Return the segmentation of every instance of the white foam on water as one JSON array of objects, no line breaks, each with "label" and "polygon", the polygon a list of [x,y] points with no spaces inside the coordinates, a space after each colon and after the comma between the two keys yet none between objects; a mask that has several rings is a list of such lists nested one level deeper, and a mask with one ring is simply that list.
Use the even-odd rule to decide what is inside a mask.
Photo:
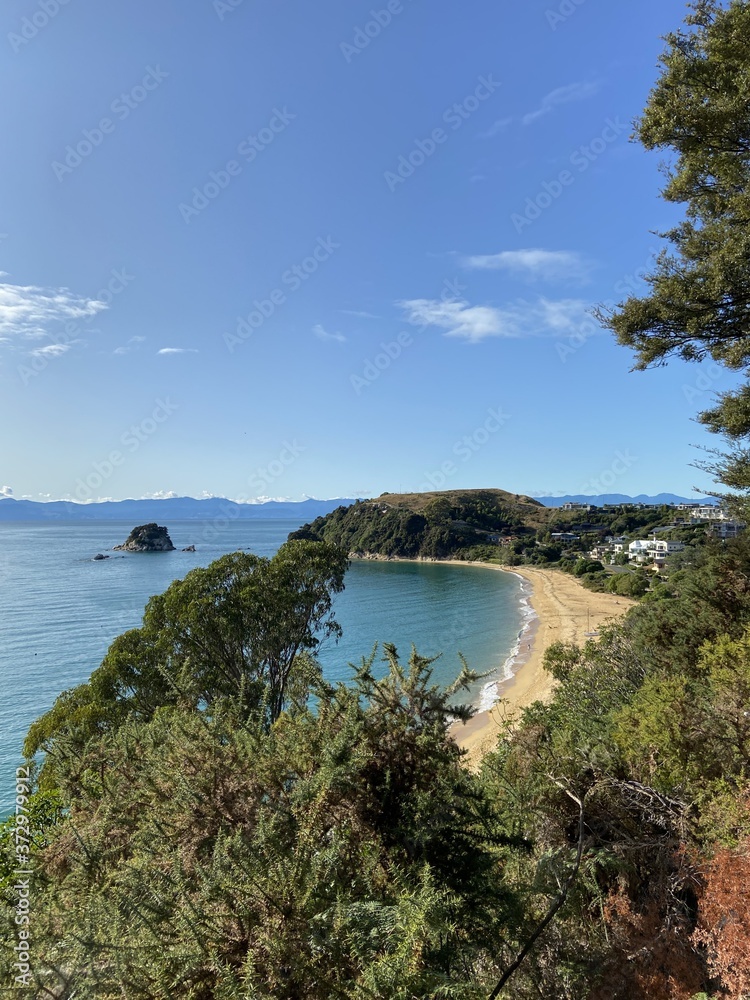
[{"label": "white foam on water", "polygon": [[533,591],[531,584],[524,578],[517,574],[513,574],[519,579],[521,592],[520,602],[522,618],[522,625],[510,653],[501,666],[496,676],[485,684],[480,695],[477,707],[478,711],[489,711],[502,695],[501,690],[501,685],[512,677],[515,672],[513,668],[519,655],[524,638],[528,633],[538,616],[530,604],[530,597]]}]

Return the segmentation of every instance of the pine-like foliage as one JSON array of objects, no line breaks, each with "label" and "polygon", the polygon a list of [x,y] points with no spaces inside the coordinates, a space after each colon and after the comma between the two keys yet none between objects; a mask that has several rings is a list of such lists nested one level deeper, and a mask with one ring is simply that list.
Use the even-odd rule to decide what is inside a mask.
[{"label": "pine-like foliage", "polygon": [[228,710],[218,719],[167,706],[145,722],[134,717],[87,744],[68,783],[67,814],[54,822],[45,844],[37,853],[34,968],[39,994],[75,998],[219,998],[440,997],[473,1000],[481,996],[482,968],[492,969],[497,935],[515,908],[502,879],[507,846],[492,808],[478,781],[461,766],[460,752],[447,733],[449,717],[466,711],[450,707],[451,696],[430,684],[430,661],[413,652],[406,668],[389,645],[383,668],[371,657],[356,670],[352,687],[320,688],[315,713],[302,708],[282,714],[270,730]]},{"label": "pine-like foliage", "polygon": [[[685,219],[663,236],[668,243],[647,279],[649,294],[629,298],[616,312],[600,317],[616,334],[620,343],[635,349],[639,369],[662,363],[672,354],[692,362],[707,357],[733,371],[746,373],[750,359],[748,332],[750,325],[750,2],[734,0],[725,5],[715,0],[698,0],[693,6],[687,29],[669,35],[662,61],[663,70],[635,132],[644,147],[668,153],[667,180],[662,197],[685,206]],[[711,467],[737,504],[750,502],[750,386],[746,383],[719,396],[717,404],[700,415],[701,422],[730,440],[732,448]]]}]

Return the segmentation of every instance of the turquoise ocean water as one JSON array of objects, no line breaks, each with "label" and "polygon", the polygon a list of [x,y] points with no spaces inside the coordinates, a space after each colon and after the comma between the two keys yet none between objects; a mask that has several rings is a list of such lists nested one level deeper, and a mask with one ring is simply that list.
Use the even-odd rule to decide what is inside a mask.
[{"label": "turquoise ocean water", "polygon": [[[224,553],[244,549],[269,557],[299,524],[295,521],[262,520],[217,524],[174,522],[167,525],[178,552],[153,554],[112,553],[113,546],[123,541],[133,525],[115,522],[20,524],[0,523],[0,816],[8,813],[14,793],[14,772],[20,761],[20,746],[30,723],[51,706],[58,693],[88,679],[116,635],[139,624],[146,601],[193,568],[203,566]],[[435,680],[446,684],[459,672],[458,650],[464,654],[473,669],[493,672],[473,693],[473,701],[483,707],[493,700],[495,680],[508,675],[508,664],[530,615],[521,578],[476,567],[458,567],[435,564],[355,561],[346,577],[346,589],[336,600],[336,614],[345,634],[338,644],[327,640],[318,655],[330,680],[345,680],[352,676],[348,664],[370,653],[375,642],[393,642],[406,659],[413,643],[423,655],[443,654],[435,666]],[[98,552],[111,555],[106,561],[92,561]],[[195,543],[196,553],[178,551]]]}]

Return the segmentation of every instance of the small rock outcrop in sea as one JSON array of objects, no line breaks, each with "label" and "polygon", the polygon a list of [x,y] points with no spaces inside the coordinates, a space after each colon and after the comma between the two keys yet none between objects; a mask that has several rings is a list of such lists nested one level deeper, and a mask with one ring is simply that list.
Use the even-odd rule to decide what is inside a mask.
[{"label": "small rock outcrop in sea", "polygon": [[192,544],[182,549],[183,552],[195,552],[196,550],[195,546],[196,545]]},{"label": "small rock outcrop in sea", "polygon": [[155,523],[135,527],[130,533],[126,541],[122,544],[114,547],[115,551],[142,552],[153,552],[174,551],[174,546],[170,538],[166,527],[159,526]]},{"label": "small rock outcrop in sea", "polygon": [[111,557],[100,553],[93,557],[93,561],[98,561],[108,559]]}]

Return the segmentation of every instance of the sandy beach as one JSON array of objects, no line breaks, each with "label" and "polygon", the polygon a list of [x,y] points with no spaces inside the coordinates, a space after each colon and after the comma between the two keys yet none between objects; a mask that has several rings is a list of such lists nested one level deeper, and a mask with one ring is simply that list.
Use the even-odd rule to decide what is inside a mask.
[{"label": "sandy beach", "polygon": [[[518,656],[513,666],[514,676],[499,685],[499,701],[488,711],[479,712],[467,724],[456,724],[453,733],[458,744],[466,750],[470,765],[474,765],[494,746],[502,723],[519,710],[537,700],[546,700],[551,694],[555,681],[542,667],[544,653],[551,644],[559,641],[574,642],[582,646],[587,640],[586,631],[596,631],[601,624],[624,614],[636,602],[620,596],[592,592],[583,587],[576,578],[562,572],[523,566],[510,569],[485,563],[475,563],[489,569],[517,574],[530,583],[534,591],[529,596],[530,604],[537,616],[523,636]],[[468,565],[459,561],[450,561],[460,565]]]}]

